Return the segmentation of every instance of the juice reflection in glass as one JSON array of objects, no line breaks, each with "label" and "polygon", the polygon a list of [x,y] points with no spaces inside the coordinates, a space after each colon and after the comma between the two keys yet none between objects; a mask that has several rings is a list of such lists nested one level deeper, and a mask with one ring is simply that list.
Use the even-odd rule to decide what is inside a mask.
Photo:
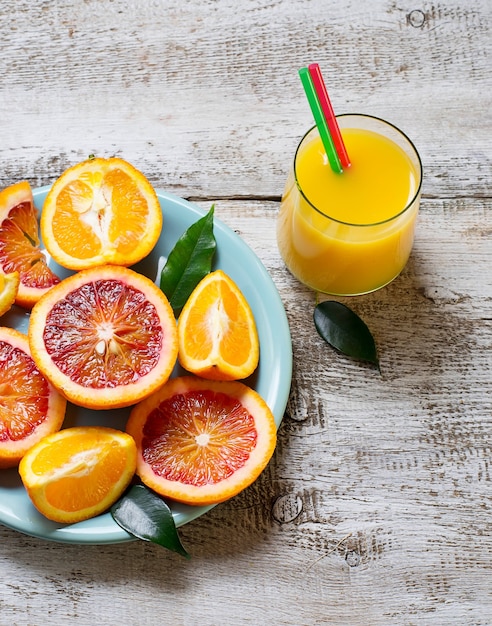
[{"label": "juice reflection in glass", "polygon": [[336,116],[351,163],[340,175],[331,170],[316,126],[307,132],[299,144],[284,192],[277,223],[277,237],[279,249],[287,267],[301,282],[318,291],[338,296],[355,295],[371,292],[391,282],[404,268],[412,249],[415,223],[419,207],[422,176],[422,165],[417,151],[410,140],[396,127],[378,118],[356,114]]}]

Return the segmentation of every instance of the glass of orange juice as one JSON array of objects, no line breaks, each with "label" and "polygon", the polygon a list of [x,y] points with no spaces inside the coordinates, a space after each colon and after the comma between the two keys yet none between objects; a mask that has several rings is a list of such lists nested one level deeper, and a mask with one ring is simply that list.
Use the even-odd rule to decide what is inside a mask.
[{"label": "glass of orange juice", "polygon": [[313,127],[303,137],[297,149],[283,195],[277,223],[277,239],[280,253],[288,269],[303,283],[317,291],[338,296],[360,295],[380,288],[392,281],[405,267],[413,245],[415,223],[419,208],[422,177],[422,165],[418,152],[409,138],[392,124],[375,117],[359,114],[345,114],[336,117],[351,164],[340,173],[336,173],[331,169],[317,128]]}]

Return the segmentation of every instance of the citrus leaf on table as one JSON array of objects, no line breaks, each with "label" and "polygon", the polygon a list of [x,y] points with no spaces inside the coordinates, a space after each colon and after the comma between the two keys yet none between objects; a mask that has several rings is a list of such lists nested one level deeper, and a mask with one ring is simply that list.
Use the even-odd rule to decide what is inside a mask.
[{"label": "citrus leaf on table", "polygon": [[169,255],[160,277],[160,287],[167,297],[175,313],[179,312],[200,280],[211,271],[212,262],[216,247],[216,242],[213,231],[214,204],[208,213],[189,227],[176,243]]},{"label": "citrus leaf on table", "polygon": [[379,362],[375,342],[370,330],[362,319],[348,307],[336,301],[325,301],[315,306],[314,317],[314,324],[320,336],[329,344],[344,355],[360,360],[370,362],[379,366]]},{"label": "citrus leaf on table", "polygon": [[116,523],[125,530],[137,538],[155,543],[187,558],[191,558],[181,543],[170,508],[163,499],[153,493],[146,487],[142,485],[134,485],[111,509],[111,514]]}]

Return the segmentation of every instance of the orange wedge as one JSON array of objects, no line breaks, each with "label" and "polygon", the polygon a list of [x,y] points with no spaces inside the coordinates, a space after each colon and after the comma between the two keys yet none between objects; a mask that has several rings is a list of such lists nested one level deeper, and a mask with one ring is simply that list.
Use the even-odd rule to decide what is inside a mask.
[{"label": "orange wedge", "polygon": [[237,494],[251,484],[265,468],[273,453],[276,443],[276,428],[273,415],[267,405],[257,392],[238,381],[208,381],[191,375],[170,379],[162,388],[132,409],[126,428],[137,444],[137,472],[143,483],[161,495],[191,505],[206,505],[221,502]]},{"label": "orange wedge", "polygon": [[259,342],[255,320],[249,304],[235,282],[221,270],[207,274],[196,287],[183,308],[178,321],[179,362],[188,371],[206,379],[217,380],[237,380],[246,378],[256,370],[259,359]]},{"label": "orange wedge", "polygon": [[0,316],[4,315],[14,304],[19,289],[20,281],[20,277],[19,272],[14,272],[7,274],[3,273],[0,269]]},{"label": "orange wedge", "polygon": [[47,260],[40,246],[38,231],[38,215],[34,203],[31,187],[27,181],[22,181],[0,191],[0,268],[4,273],[9,274],[15,272],[19,273],[20,281],[15,300],[16,304],[25,308],[30,309],[41,296],[54,285],[58,283],[59,279],[47,265]]},{"label": "orange wedge", "polygon": [[111,428],[90,426],[68,428],[46,437],[28,451],[19,465],[19,472],[25,488],[35,507],[46,517],[54,521],[64,523],[75,523],[98,515],[106,510],[116,502],[130,483],[136,469],[136,446],[132,438],[125,433]]},{"label": "orange wedge", "polygon": [[160,236],[162,225],[162,213],[156,193],[146,177],[132,165],[122,159],[114,158],[93,158],[69,168],[56,180],[46,198],[41,215],[40,227],[44,245],[53,258],[61,265],[69,269],[78,270],[105,264],[129,266],[139,261],[151,251]]}]

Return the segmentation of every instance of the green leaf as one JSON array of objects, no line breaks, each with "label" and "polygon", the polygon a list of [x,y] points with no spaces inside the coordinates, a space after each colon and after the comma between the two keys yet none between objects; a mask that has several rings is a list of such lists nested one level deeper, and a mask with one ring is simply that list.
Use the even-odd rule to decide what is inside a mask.
[{"label": "green leaf", "polygon": [[176,243],[161,273],[160,282],[160,287],[167,297],[176,315],[181,310],[199,281],[211,271],[212,262],[216,247],[216,242],[213,231],[214,204],[208,213],[189,227]]},{"label": "green leaf", "polygon": [[379,366],[379,362],[375,342],[370,330],[360,317],[349,308],[341,303],[334,301],[325,301],[315,306],[314,317],[314,323],[319,334],[330,345],[343,354],[364,361],[368,361]]},{"label": "green leaf", "polygon": [[111,509],[111,514],[116,523],[129,533],[140,539],[152,542],[190,559],[191,557],[181,543],[171,511],[166,502],[143,485],[134,485]]}]

